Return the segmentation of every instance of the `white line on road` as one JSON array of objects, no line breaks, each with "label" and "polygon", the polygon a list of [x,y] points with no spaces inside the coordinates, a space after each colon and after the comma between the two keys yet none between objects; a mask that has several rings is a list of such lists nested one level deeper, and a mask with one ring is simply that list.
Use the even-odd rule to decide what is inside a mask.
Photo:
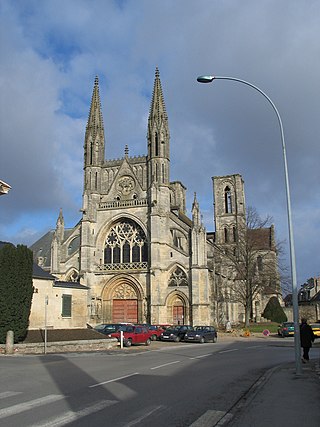
[{"label": "white line on road", "polygon": [[76,412],[71,411],[67,411],[58,417],[47,420],[43,423],[35,424],[31,427],[60,427],[72,422],[76,421],[83,417],[87,416],[93,413],[101,410],[118,402],[118,401],[109,400],[105,400],[96,404],[83,409]]},{"label": "white line on road", "polygon": [[231,352],[238,351],[238,349],[229,349],[231,350],[226,350],[218,352],[221,354],[222,353],[226,353]]},{"label": "white line on road", "polygon": [[202,358],[207,357],[212,355],[212,353],[208,354],[206,354],[193,357],[188,358],[192,360],[193,360]]},{"label": "white line on road", "polygon": [[125,376],[120,377],[110,380],[102,382],[89,386],[89,388],[97,387],[105,384],[113,382],[127,378],[135,375],[139,375],[139,373],[135,372],[137,373],[133,373]]},{"label": "white line on road", "polygon": [[4,418],[10,416],[26,411],[30,409],[34,409],[35,406],[40,406],[63,399],[64,399],[65,396],[61,395],[49,395],[44,397],[33,400],[26,402],[17,404],[0,410],[0,418]]},{"label": "white line on road", "polygon": [[259,348],[263,347],[260,345],[255,345],[257,346],[253,346],[245,347],[248,349],[252,349]]},{"label": "white line on road", "polygon": [[181,361],[175,361],[171,362],[161,365],[151,368],[149,369],[153,370],[161,368],[172,364],[178,363]]},{"label": "white line on road", "polygon": [[140,417],[126,424],[126,427],[131,427],[135,425],[143,420],[152,414],[156,411],[164,407],[163,405],[159,405],[151,410]]},{"label": "white line on road", "polygon": [[193,423],[189,426],[192,427],[210,427],[214,426],[218,422],[225,416],[226,412],[213,410],[208,410],[200,417]]},{"label": "white line on road", "polygon": [[5,398],[14,396],[22,393],[23,392],[19,392],[7,391],[8,392],[4,392],[0,393],[0,399],[4,399]]}]

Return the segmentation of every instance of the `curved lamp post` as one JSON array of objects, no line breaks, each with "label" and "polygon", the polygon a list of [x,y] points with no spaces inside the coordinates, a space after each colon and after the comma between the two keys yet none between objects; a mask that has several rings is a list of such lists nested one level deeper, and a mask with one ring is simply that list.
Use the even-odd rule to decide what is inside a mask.
[{"label": "curved lamp post", "polygon": [[261,89],[249,82],[238,78],[221,76],[198,76],[197,81],[201,83],[210,83],[216,80],[229,80],[239,82],[253,88],[265,97],[272,107],[276,114],[280,128],[282,146],[284,165],[286,192],[288,225],[290,249],[291,272],[292,280],[292,291],[293,309],[294,327],[295,331],[294,335],[296,372],[297,375],[301,374],[301,362],[300,355],[301,357],[300,340],[299,318],[298,301],[297,283],[296,272],[296,265],[294,243],[293,230],[291,214],[291,203],[289,183],[286,150],[282,121],[279,113],[274,103]]}]

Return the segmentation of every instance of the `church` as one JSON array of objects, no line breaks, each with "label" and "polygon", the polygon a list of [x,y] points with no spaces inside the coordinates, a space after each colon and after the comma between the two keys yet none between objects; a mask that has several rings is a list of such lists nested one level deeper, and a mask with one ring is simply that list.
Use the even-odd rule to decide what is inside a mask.
[{"label": "church", "polygon": [[[229,285],[237,279],[237,273],[221,255],[226,249],[235,250],[240,227],[245,226],[246,216],[244,182],[240,174],[213,177],[215,232],[207,232],[202,222],[200,208],[195,193],[190,218],[186,214],[186,187],[179,181],[170,181],[170,133],[163,92],[158,69],[156,69],[147,129],[147,152],[146,156],[130,157],[127,145],[122,159],[105,159],[105,133],[99,91],[99,80],[95,79],[89,115],[84,138],[84,182],[81,218],[74,228],[65,228],[62,209],[58,217],[55,229],[50,231],[31,246],[36,264],[55,278],[56,283],[65,284],[65,298],[61,298],[63,307],[59,310],[59,316],[72,317],[76,307],[69,289],[79,285],[86,290],[86,306],[82,307],[86,324],[127,322],[159,324],[186,324],[199,325],[222,324],[227,320],[236,323],[244,320],[244,308],[234,296]],[[259,230],[259,251],[277,271],[277,255],[273,226]],[[273,280],[268,292],[257,294],[252,309],[253,317],[258,320],[271,295],[279,295],[279,280]]]}]

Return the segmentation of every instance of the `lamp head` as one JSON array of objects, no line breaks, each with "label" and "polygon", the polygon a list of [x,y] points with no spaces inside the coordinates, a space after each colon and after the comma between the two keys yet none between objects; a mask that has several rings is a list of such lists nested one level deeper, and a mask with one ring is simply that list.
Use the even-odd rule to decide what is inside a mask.
[{"label": "lamp head", "polygon": [[216,78],[213,76],[199,76],[197,79],[198,82],[203,83],[210,83]]}]

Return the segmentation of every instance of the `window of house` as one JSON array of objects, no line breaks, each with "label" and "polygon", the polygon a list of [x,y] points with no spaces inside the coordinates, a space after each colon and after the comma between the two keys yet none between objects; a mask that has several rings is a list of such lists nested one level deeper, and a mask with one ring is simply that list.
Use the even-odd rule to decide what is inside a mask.
[{"label": "window of house", "polygon": [[63,294],[62,297],[62,317],[71,317],[72,300],[72,296],[71,295]]}]

